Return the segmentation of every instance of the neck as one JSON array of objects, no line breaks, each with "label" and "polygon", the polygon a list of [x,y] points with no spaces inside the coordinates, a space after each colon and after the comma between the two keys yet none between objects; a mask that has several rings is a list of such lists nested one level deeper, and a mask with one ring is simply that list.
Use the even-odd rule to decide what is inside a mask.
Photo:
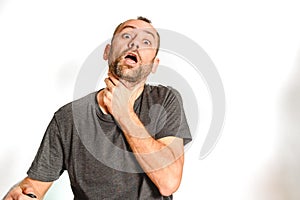
[{"label": "neck", "polygon": [[[106,106],[103,101],[103,90],[102,90],[97,93],[97,102],[100,109],[104,114],[109,114],[109,112]],[[139,85],[137,84],[129,85],[129,81],[128,83],[127,81],[128,84],[128,85],[127,85],[122,82],[129,90],[131,90],[135,89],[136,86],[136,98],[135,100],[141,95],[144,89],[144,87],[145,83]]]},{"label": "neck", "polygon": [[139,90],[142,89],[142,92],[145,84],[146,79],[143,80],[138,82],[131,82],[121,79],[118,80],[126,87],[126,88],[130,90],[137,89]]}]

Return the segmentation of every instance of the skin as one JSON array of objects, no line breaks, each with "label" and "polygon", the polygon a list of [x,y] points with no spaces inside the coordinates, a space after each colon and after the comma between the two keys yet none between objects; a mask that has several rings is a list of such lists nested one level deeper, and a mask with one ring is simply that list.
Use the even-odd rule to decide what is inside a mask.
[{"label": "skin", "polygon": [[[167,137],[157,140],[152,138],[134,111],[133,106],[135,101],[142,93],[147,76],[152,72],[155,72],[160,59],[155,58],[158,40],[155,29],[149,24],[140,20],[129,20],[122,25],[119,29],[116,36],[112,39],[112,44],[106,47],[103,58],[108,61],[110,67],[108,76],[105,80],[106,88],[98,93],[98,98],[99,106],[104,113],[111,114],[117,121],[120,125],[127,140],[136,158],[143,169],[152,181],[157,187],[162,195],[168,196],[175,192],[178,188],[181,180],[184,161],[183,139],[174,137]],[[140,58],[139,62],[131,68],[123,57],[123,51],[128,52],[137,52]],[[140,76],[135,77],[134,82],[126,77],[135,76],[140,69]],[[147,37],[152,38],[150,46],[145,40]],[[117,75],[115,70],[118,66],[121,72]]]},{"label": "skin", "polygon": [[32,178],[27,177],[24,179],[18,184],[10,190],[8,194],[4,197],[4,200],[32,200],[32,198],[24,194],[32,194],[36,195],[37,199],[36,197],[37,200],[45,198],[44,197],[44,196],[53,183],[51,182],[43,182],[31,179]]},{"label": "skin", "polygon": [[[128,20],[121,25],[114,36],[111,43],[107,45],[104,51],[103,58],[108,61],[109,69],[108,77],[105,80],[106,88],[97,94],[98,105],[104,114],[111,114],[120,125],[125,136],[137,160],[143,169],[152,181],[157,187],[162,195],[168,196],[174,193],[178,188],[181,181],[184,160],[183,139],[169,136],[156,140],[152,138],[134,111],[133,106],[136,99],[140,96],[144,89],[145,82],[149,74],[155,72],[159,63],[159,59],[155,57],[158,44],[158,37],[155,30],[152,25],[141,20]],[[25,195],[29,193],[36,195],[38,199],[43,199],[46,193],[51,186],[53,182],[43,182],[27,177],[9,191],[4,200],[25,200],[33,199]],[[136,63],[124,58],[129,52],[137,57]]]},{"label": "skin", "polygon": [[[158,44],[158,37],[154,28],[149,24],[141,20],[130,20],[122,24],[114,36],[112,40],[112,45],[108,44],[105,49],[103,57],[106,60],[108,60],[109,67],[109,71],[115,76],[119,78],[127,87],[131,87],[143,81],[144,82],[149,74],[156,71],[157,66],[159,62],[159,59],[155,57]],[[135,64],[128,64],[124,58],[125,55],[130,52],[137,56],[138,62]]]}]

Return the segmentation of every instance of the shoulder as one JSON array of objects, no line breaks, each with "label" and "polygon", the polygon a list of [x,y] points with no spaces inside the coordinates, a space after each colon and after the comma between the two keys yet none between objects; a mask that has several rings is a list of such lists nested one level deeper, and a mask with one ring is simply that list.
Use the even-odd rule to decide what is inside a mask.
[{"label": "shoulder", "polygon": [[72,119],[73,115],[82,110],[88,108],[86,107],[94,106],[95,102],[96,94],[98,92],[92,92],[92,93],[73,101],[66,104],[59,108],[54,114],[55,118],[59,121],[63,120],[63,121]]},{"label": "shoulder", "polygon": [[174,88],[170,86],[156,85],[147,85],[149,84],[145,85],[145,93],[156,96],[160,96],[161,98],[161,96],[176,95],[180,95],[180,93]]},{"label": "shoulder", "polygon": [[145,94],[149,97],[147,98],[152,97],[150,98],[155,99],[167,101],[172,101],[176,100],[180,102],[182,101],[180,93],[174,88],[170,86],[156,85],[147,85],[149,84],[145,85],[145,90],[144,88]]}]

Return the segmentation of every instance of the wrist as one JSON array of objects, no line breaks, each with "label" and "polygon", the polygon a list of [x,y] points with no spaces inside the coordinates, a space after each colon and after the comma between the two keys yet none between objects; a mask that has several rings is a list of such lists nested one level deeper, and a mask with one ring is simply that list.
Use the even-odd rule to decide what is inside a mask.
[{"label": "wrist", "polygon": [[119,123],[124,134],[127,138],[143,139],[147,139],[150,137],[151,137],[146,130],[145,127],[138,117],[135,112],[130,112],[127,117],[124,117],[120,119]]},{"label": "wrist", "polygon": [[137,117],[135,112],[134,112],[133,108],[129,107],[128,106],[128,110],[124,109],[124,112],[120,113],[118,113],[117,121],[121,124],[128,125],[128,126],[132,126],[133,122],[135,119]]}]

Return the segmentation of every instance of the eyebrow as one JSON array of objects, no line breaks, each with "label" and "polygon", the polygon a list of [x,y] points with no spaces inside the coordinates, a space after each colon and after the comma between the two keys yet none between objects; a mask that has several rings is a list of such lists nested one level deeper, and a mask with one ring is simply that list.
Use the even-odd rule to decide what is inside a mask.
[{"label": "eyebrow", "polygon": [[[131,25],[127,25],[123,27],[120,29],[120,32],[125,29],[127,28],[136,29],[138,28],[136,27]],[[143,29],[143,31],[151,35],[152,35],[153,38],[155,39],[155,38],[154,34],[150,31]]]}]

